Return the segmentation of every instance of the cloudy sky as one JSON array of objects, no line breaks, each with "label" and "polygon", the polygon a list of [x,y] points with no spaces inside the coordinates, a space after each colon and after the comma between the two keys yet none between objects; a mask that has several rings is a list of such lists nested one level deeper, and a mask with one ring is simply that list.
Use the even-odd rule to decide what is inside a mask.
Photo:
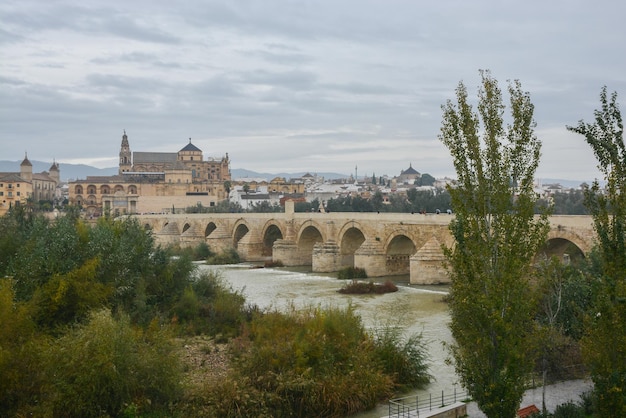
[{"label": "cloudy sky", "polygon": [[539,177],[584,180],[599,176],[593,155],[583,138],[565,130],[565,126],[592,119],[602,85],[626,98],[626,3],[620,0],[445,0],[439,1],[403,0],[187,0],[178,2],[154,0],[59,1],[4,0],[0,5],[0,160],[21,160],[26,152],[31,160],[85,163],[100,167],[116,167],[122,133],[127,131],[132,151],[176,152],[191,141],[204,151],[204,157],[230,155],[232,167],[267,172],[333,172],[363,175],[396,175],[411,164],[418,171],[440,177],[454,174],[449,154],[438,138],[441,121],[441,105],[454,97],[455,87],[462,81],[475,99],[480,69],[489,69],[505,91],[507,80],[519,79],[535,105],[536,132],[543,144]]}]

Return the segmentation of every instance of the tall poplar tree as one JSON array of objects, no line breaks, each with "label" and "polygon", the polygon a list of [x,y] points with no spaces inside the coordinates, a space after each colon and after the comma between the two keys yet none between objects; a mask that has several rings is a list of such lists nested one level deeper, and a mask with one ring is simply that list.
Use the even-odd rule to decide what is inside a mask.
[{"label": "tall poplar tree", "polygon": [[567,126],[569,130],[583,135],[595,154],[606,183],[603,191],[597,179],[591,186],[584,189],[585,203],[594,221],[594,228],[597,234],[598,246],[601,262],[602,275],[595,280],[595,284],[599,287],[594,305],[594,309],[586,324],[586,333],[583,339],[583,353],[591,371],[600,417],[626,417],[626,148],[623,137],[623,123],[617,99],[617,93],[613,93],[609,100],[605,86],[600,93],[601,109],[594,112],[595,123],[591,124],[580,121],[577,127]]},{"label": "tall poplar tree", "polygon": [[549,227],[547,214],[534,217],[535,197],[533,182],[540,155],[540,143],[534,133],[533,105],[527,92],[522,92],[519,81],[509,82],[511,122],[504,121],[505,106],[497,82],[488,71],[480,71],[482,81],[478,94],[477,113],[468,101],[467,89],[461,81],[456,90],[457,102],[448,101],[442,108],[443,116],[440,139],[451,152],[457,176],[457,184],[449,188],[455,218],[449,226],[455,240],[455,246],[444,249],[452,282],[450,291],[451,329],[454,340],[451,349],[457,374],[481,410],[489,417],[513,418],[521,402],[527,377],[533,366],[533,319],[534,307],[529,280],[529,269],[534,256],[545,241]]}]

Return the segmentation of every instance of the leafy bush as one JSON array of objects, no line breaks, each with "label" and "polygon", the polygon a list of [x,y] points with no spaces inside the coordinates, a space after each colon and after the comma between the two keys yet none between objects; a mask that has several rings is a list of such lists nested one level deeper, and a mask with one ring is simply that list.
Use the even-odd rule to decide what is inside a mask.
[{"label": "leafy bush", "polygon": [[192,247],[188,246],[182,247],[179,245],[171,245],[167,247],[167,251],[171,254],[175,256],[183,257],[187,257],[194,261],[198,261],[205,260],[209,257],[214,255],[207,243],[203,241]]},{"label": "leafy bush", "polygon": [[584,408],[581,406],[573,402],[568,402],[557,406],[552,416],[554,418],[585,418]]},{"label": "leafy bush", "polygon": [[157,326],[151,327],[145,332],[133,327],[126,315],[115,320],[109,311],[104,310],[93,313],[88,324],[72,329],[57,341],[47,352],[46,370],[49,381],[48,395],[41,404],[41,410],[50,411],[53,416],[80,417],[118,416],[130,405],[135,405],[138,409],[146,411],[160,409],[179,398],[181,391],[181,369],[169,335]]},{"label": "leafy bush", "polygon": [[206,242],[201,242],[195,247],[193,249],[192,255],[194,260],[206,260],[209,256],[213,255],[213,253],[210,248]]},{"label": "leafy bush", "polygon": [[428,384],[432,377],[428,372],[428,360],[427,349],[421,334],[414,334],[404,338],[400,328],[388,325],[375,331],[375,356],[382,363],[384,372],[393,377],[400,389],[421,388]]},{"label": "leafy bush", "polygon": [[345,280],[363,279],[368,277],[365,269],[357,267],[346,267],[339,270],[337,274],[338,275],[338,279]]},{"label": "leafy bush", "polygon": [[234,248],[229,248],[222,252],[222,253],[210,256],[206,259],[206,263],[212,265],[236,264],[240,262],[240,256]]},{"label": "leafy bush", "polygon": [[397,286],[389,280],[382,284],[377,284],[372,281],[368,282],[361,282],[354,280],[348,284],[344,285],[338,292],[344,294],[381,294],[395,292],[398,290]]},{"label": "leafy bush", "polygon": [[183,294],[173,308],[173,312],[177,319],[183,327],[183,331],[189,334],[205,333],[214,336],[220,334],[225,337],[233,337],[239,334],[242,324],[246,321],[245,298],[240,292],[235,291],[224,283],[218,272],[202,272],[191,285],[186,288]]},{"label": "leafy bush", "polygon": [[33,316],[38,325],[48,328],[53,328],[83,320],[92,309],[102,308],[107,302],[112,291],[111,287],[103,284],[95,279],[98,263],[97,258],[88,261],[77,269],[65,274],[56,274],[44,284],[37,289],[29,303],[33,311]]},{"label": "leafy bush", "polygon": [[19,416],[18,411],[24,410],[38,399],[44,379],[41,369],[41,357],[48,344],[48,337],[37,335],[35,325],[26,306],[16,301],[12,280],[0,278],[0,416]]},{"label": "leafy bush", "polygon": [[293,309],[287,314],[274,311],[255,316],[243,336],[237,339],[234,345],[238,361],[234,362],[238,376],[246,376],[254,390],[263,394],[263,399],[277,416],[313,416],[340,417],[374,407],[379,400],[389,397],[394,386],[393,377],[385,374],[377,358],[373,340],[365,331],[359,317],[355,315],[352,308],[343,309],[333,308],[322,309],[311,308],[300,311]]}]

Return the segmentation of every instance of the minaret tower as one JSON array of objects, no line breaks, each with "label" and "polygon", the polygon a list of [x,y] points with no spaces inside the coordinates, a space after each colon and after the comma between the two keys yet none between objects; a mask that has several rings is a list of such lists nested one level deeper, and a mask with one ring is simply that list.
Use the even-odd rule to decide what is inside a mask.
[{"label": "minaret tower", "polygon": [[122,138],[121,147],[119,155],[120,156],[119,167],[119,174],[131,171],[132,165],[131,153],[127,136],[125,130]]},{"label": "minaret tower", "polygon": [[25,152],[25,157],[24,159],[20,165],[20,176],[25,180],[29,182],[32,182],[33,175],[33,171],[32,164],[27,157],[27,155]]},{"label": "minaret tower", "polygon": [[51,178],[55,180],[57,187],[60,183],[60,171],[58,163],[57,164],[55,160],[53,160],[53,164],[51,166],[49,170],[49,174]]}]

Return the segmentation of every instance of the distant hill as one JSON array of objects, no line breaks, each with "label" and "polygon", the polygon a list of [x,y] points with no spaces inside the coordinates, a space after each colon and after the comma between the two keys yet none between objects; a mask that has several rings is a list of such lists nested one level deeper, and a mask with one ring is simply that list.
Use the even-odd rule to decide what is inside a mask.
[{"label": "distant hill", "polygon": [[[59,163],[61,181],[65,182],[71,179],[84,179],[88,176],[104,176],[113,175],[118,173],[118,167],[104,168],[102,169],[82,164],[73,164]],[[19,172],[22,160],[18,161],[14,161],[0,160],[0,172]],[[52,163],[30,160],[33,166],[33,173],[39,173],[45,171],[49,171]]]},{"label": "distant hill", "polygon": [[268,180],[268,181],[276,177],[283,177],[287,179],[294,178],[299,178],[308,173],[312,175],[315,175],[323,177],[326,179],[338,179],[350,177],[344,174],[334,173],[323,173],[310,171],[306,172],[290,173],[262,173],[249,170],[245,169],[231,169],[231,176],[233,179],[256,178],[264,178]]},{"label": "distant hill", "polygon": [[[88,176],[106,176],[118,174],[119,167],[99,168],[82,164],[73,164],[59,163],[61,180],[65,182],[69,180],[84,179]],[[233,179],[246,178],[263,178],[270,180],[276,177],[295,178],[302,176],[308,172],[294,173],[261,173],[245,169],[231,169],[231,175]],[[0,172],[19,172],[22,160],[16,161],[0,160]],[[33,168],[33,172],[38,173],[49,170],[52,163],[32,160]],[[335,173],[321,173],[309,172],[310,174],[322,176],[326,179],[346,178],[346,175]]]},{"label": "distant hill", "polygon": [[[84,179],[88,176],[106,176],[118,174],[118,167],[100,168],[82,164],[73,164],[59,163],[60,168],[61,180],[65,182],[69,180]],[[241,168],[231,169],[231,177],[234,179],[257,178],[262,178],[270,180],[276,177],[283,177],[287,179],[294,178],[298,178],[308,173],[329,179],[340,179],[350,177],[343,174],[328,172],[316,172],[312,171],[292,173],[265,173],[257,172]],[[540,180],[543,185],[550,184],[560,184],[565,187],[570,188],[579,188],[584,181],[580,180],[550,179],[544,178]],[[0,160],[0,172],[19,172],[21,161],[16,161]],[[31,160],[33,167],[33,172],[38,173],[49,170],[52,162],[44,162]],[[587,184],[591,184],[591,181],[586,181]]]}]

